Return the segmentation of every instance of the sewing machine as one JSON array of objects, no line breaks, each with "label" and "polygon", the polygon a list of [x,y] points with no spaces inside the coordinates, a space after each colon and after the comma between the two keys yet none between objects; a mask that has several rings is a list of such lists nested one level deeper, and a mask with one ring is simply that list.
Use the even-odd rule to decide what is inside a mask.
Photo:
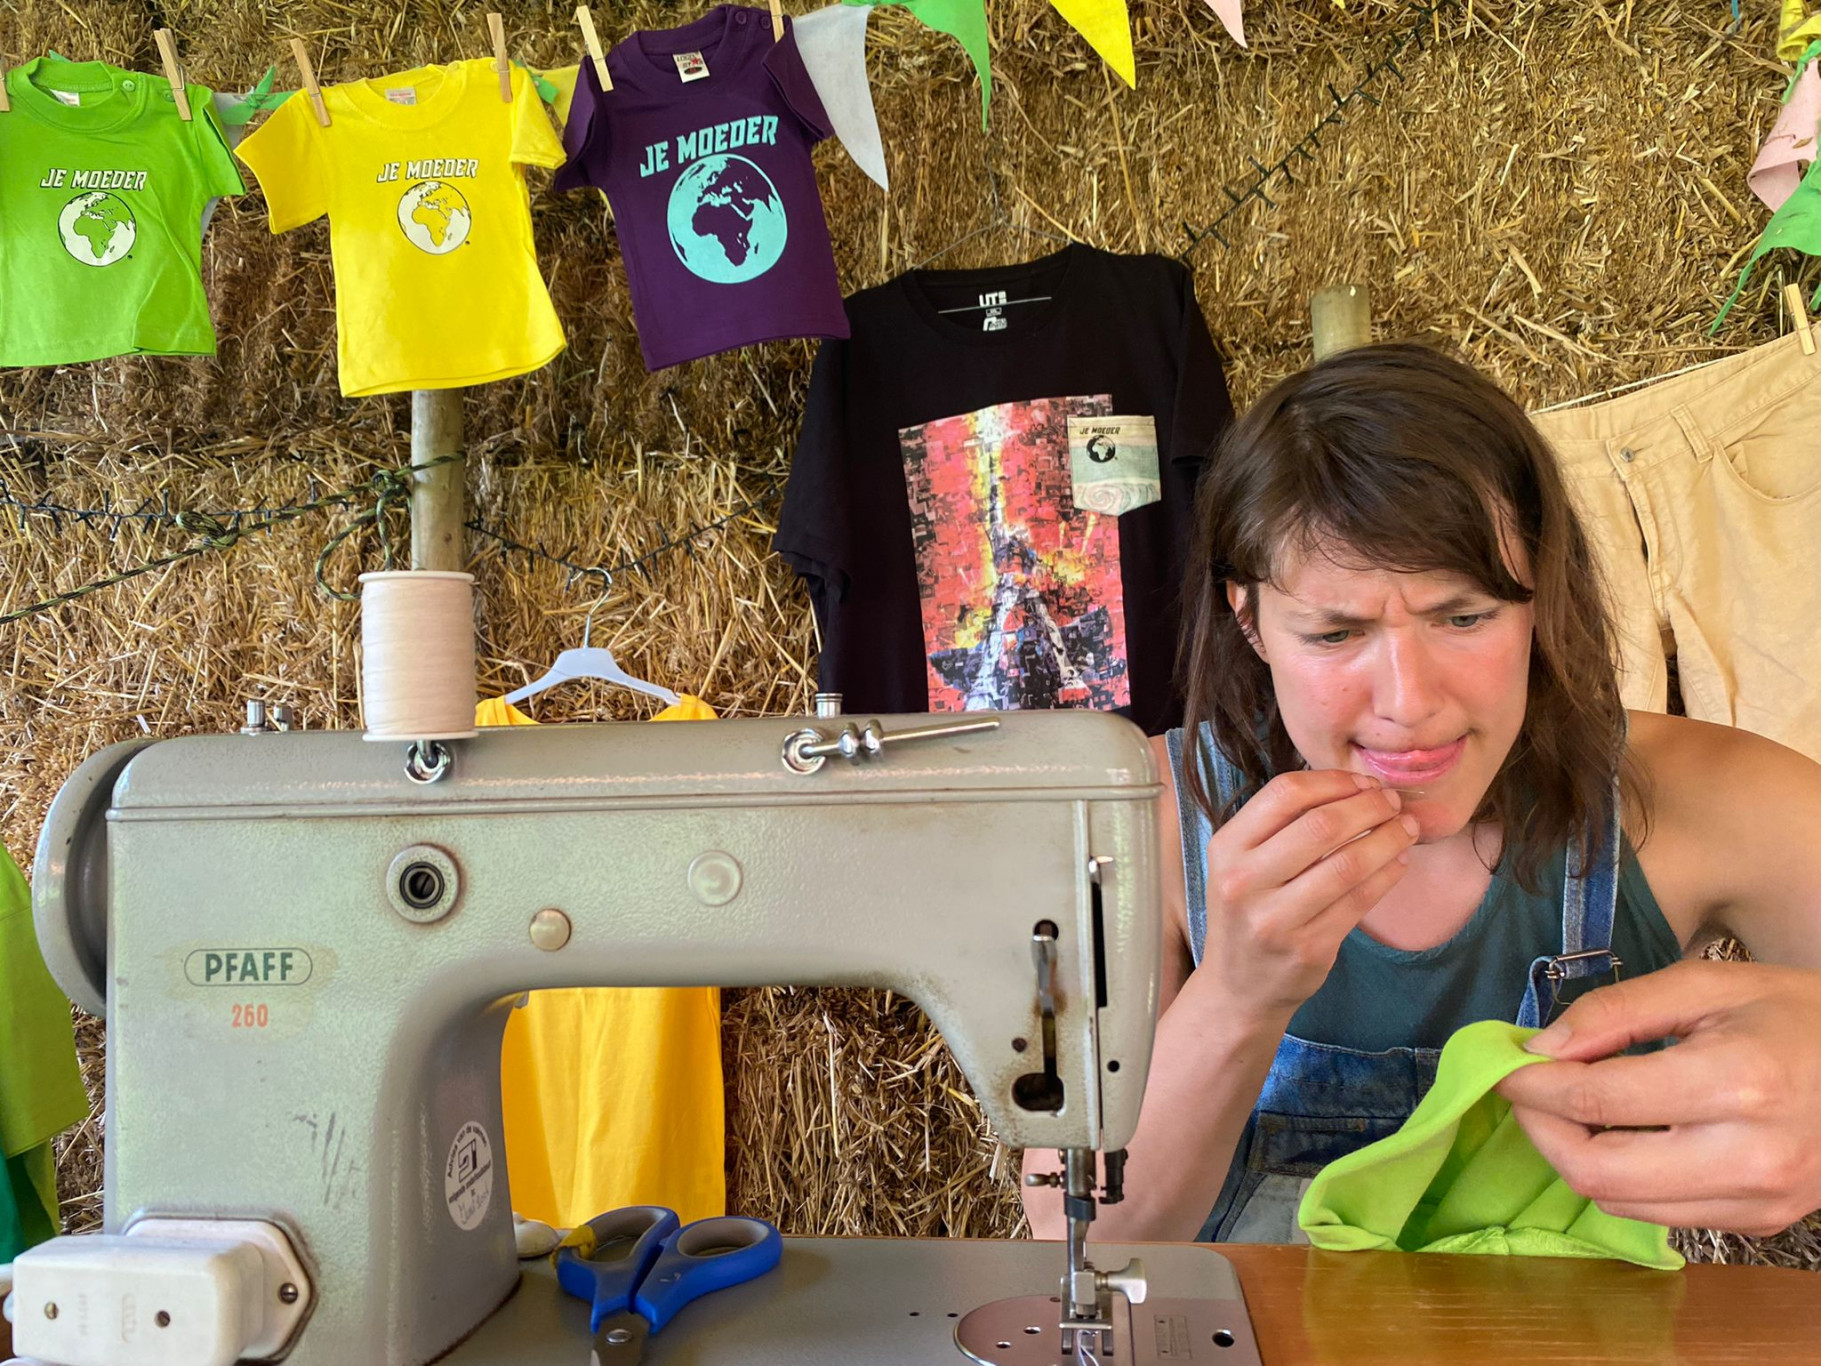
[{"label": "sewing machine", "polygon": [[[109,1238],[56,1240],[75,1261],[61,1270],[48,1252],[38,1286],[86,1286],[83,1315],[112,1321],[122,1298],[81,1259],[177,1268],[205,1311],[232,1322],[247,1360],[281,1357],[297,1366],[506,1366],[587,1359],[586,1307],[559,1294],[544,1267],[517,1262],[502,1143],[499,1054],[507,1014],[524,989],[589,985],[839,985],[892,989],[918,1002],[942,1032],[998,1137],[1013,1148],[1057,1149],[1072,1222],[1066,1244],[792,1238],[779,1272],[705,1302],[648,1347],[652,1362],[944,1362],[1018,1362],[1172,1360],[1172,1333],[1216,1343],[1222,1361],[1249,1355],[1250,1332],[1229,1265],[1209,1248],[1146,1247],[1143,1266],[1095,1267],[1085,1237],[1098,1200],[1120,1197],[1122,1150],[1138,1119],[1157,1005],[1158,895],[1153,763],[1141,734],[1123,720],[1090,712],[956,717],[814,718],[520,728],[427,747],[367,743],[355,732],[248,734],[123,744],[95,755],[65,784],[44,827],[34,884],[36,926],[48,964],[72,1000],[109,1020],[105,1225]],[[155,1299],[142,1290],[124,1296],[125,1361],[156,1361]],[[28,1284],[21,1261],[17,1351],[72,1320]]]}]

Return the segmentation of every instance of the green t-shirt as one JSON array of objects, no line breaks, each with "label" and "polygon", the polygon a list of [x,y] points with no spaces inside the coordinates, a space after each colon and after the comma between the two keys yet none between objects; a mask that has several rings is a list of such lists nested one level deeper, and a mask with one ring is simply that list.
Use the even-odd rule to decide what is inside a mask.
[{"label": "green t-shirt", "polygon": [[77,1062],[69,1004],[45,966],[35,934],[28,887],[15,863],[0,849],[0,1152],[11,1199],[0,1197],[0,1262],[10,1261],[23,1246],[8,1246],[9,1239],[27,1245],[53,1235],[59,1228],[50,1141],[59,1133],[87,1117],[89,1109]]},{"label": "green t-shirt", "polygon": [[1522,1047],[1536,1031],[1494,1020],[1473,1023],[1456,1032],[1443,1049],[1435,1084],[1398,1132],[1327,1164],[1310,1183],[1299,1209],[1299,1225],[1315,1246],[1334,1251],[1385,1250],[1491,1255],[1616,1258],[1662,1270],[1679,1270],[1685,1259],[1669,1246],[1667,1228],[1610,1215],[1568,1186],[1534,1147],[1495,1087],[1514,1070],[1546,1060]]},{"label": "green t-shirt", "polygon": [[201,226],[204,207],[212,197],[245,192],[218,120],[210,90],[188,86],[192,121],[181,120],[168,81],[102,64],[38,58],[5,73],[13,112],[0,116],[0,366],[68,364],[124,354],[215,354],[216,344],[200,273]]}]

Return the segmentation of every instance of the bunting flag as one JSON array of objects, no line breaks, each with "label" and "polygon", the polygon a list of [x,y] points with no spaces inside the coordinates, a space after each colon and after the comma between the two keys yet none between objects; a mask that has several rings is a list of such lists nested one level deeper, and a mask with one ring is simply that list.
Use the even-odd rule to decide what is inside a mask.
[{"label": "bunting flag", "polygon": [[1206,0],[1209,6],[1238,45],[1242,47],[1248,47],[1244,32],[1243,17],[1243,0]]},{"label": "bunting flag", "polygon": [[1135,63],[1129,15],[1126,0],[1051,0],[1052,5],[1088,42],[1129,87],[1135,87]]},{"label": "bunting flag", "polygon": [[[1780,116],[1748,174],[1748,184],[1753,193],[1773,211],[1781,209],[1798,188],[1802,178],[1800,163],[1816,161],[1818,132],[1821,127],[1821,63],[1810,60],[1794,83]],[[1821,49],[1821,41],[1810,46]]]},{"label": "bunting flag", "polygon": [[836,3],[816,11],[793,17],[793,29],[801,58],[837,136],[854,163],[883,189],[889,190],[886,162],[865,61],[865,41],[872,8]]},{"label": "bunting flag", "polygon": [[930,29],[955,36],[967,53],[981,82],[982,126],[987,127],[991,93],[990,48],[984,0],[843,0],[849,4],[871,6],[881,3],[899,3]]},{"label": "bunting flag", "polygon": [[1777,54],[1781,60],[1793,61],[1799,58],[1807,44],[1821,37],[1821,13],[1805,18],[1805,0],[1783,0],[1779,28]]}]

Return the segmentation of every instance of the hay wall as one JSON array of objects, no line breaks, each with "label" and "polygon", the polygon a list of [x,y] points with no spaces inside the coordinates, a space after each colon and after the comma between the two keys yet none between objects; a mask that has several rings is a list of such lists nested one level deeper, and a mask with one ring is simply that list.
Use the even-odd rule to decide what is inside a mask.
[{"label": "hay wall", "polygon": [[[1767,270],[1716,345],[1704,333],[1764,218],[1743,176],[1779,105],[1768,2],[1729,36],[1720,0],[1460,0],[1427,22],[1425,49],[1407,49],[1312,150],[1194,251],[1199,293],[1239,402],[1308,358],[1307,295],[1339,279],[1369,282],[1382,335],[1428,338],[1463,351],[1533,403],[1557,400],[1666,372],[1776,335],[1779,268]],[[1384,0],[1254,0],[1249,53],[1236,49],[1200,0],[1135,0],[1139,89],[1127,92],[1042,0],[993,0],[997,79],[991,135],[981,134],[974,79],[958,46],[888,9],[874,18],[870,63],[895,186],[888,199],[831,144],[818,157],[844,287],[880,282],[986,220],[988,158],[1014,218],[1114,249],[1176,252],[1245,185],[1299,140],[1413,22],[1410,8]],[[491,526],[590,564],[623,562],[759,498],[712,540],[620,577],[602,620],[627,667],[701,692],[727,715],[804,710],[815,674],[808,602],[766,547],[813,353],[809,342],[775,344],[645,376],[609,217],[595,195],[551,196],[533,173],[538,246],[571,346],[546,369],[469,395],[469,499]],[[408,458],[409,398],[341,399],[335,381],[332,279],[323,224],[272,238],[258,193],[222,208],[204,250],[221,345],[217,360],[132,360],[0,375],[0,475],[17,496],[88,508],[161,499],[190,510],[249,508],[351,486]],[[317,593],[311,565],[341,516],[325,514],[17,624],[0,632],[0,839],[27,860],[48,800],[83,755],[118,738],[231,729],[250,691],[297,702],[313,727],[358,725],[354,609]],[[733,1202],[797,1232],[988,1234],[1016,1228],[1016,1193],[959,1075],[914,1007],[864,992],[771,990],[730,995],[726,1019]],[[479,0],[3,0],[0,27],[11,60],[48,49],[157,70],[151,31],[160,18],[176,31],[194,80],[240,89],[305,35],[327,81],[488,51]],[[590,596],[556,565],[507,556],[478,536],[483,687],[514,687],[573,638]],[[167,523],[79,524],[35,516],[0,521],[0,612],[189,543]],[[499,0],[519,60],[554,66],[576,59],[569,0]],[[63,1146],[66,1216],[76,1229],[96,1222],[99,1115]],[[1698,1255],[1817,1264],[1813,1230],[1766,1244],[1691,1238]],[[548,699],[544,719],[639,715],[637,698],[572,690]],[[1037,254],[1053,245],[1002,230],[972,241],[942,264],[971,265]],[[610,32],[685,22],[706,5],[596,5]],[[84,1063],[99,1088],[102,1028],[82,1021]],[[330,573],[343,586],[378,553],[370,538]]]}]

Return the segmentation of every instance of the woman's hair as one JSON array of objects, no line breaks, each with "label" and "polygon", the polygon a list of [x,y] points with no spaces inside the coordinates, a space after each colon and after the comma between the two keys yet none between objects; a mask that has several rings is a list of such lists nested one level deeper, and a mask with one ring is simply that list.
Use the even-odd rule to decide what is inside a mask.
[{"label": "woman's hair", "polygon": [[[1186,702],[1185,779],[1195,800],[1217,825],[1202,746],[1192,742],[1203,720],[1211,722],[1215,743],[1243,774],[1242,796],[1279,773],[1303,766],[1281,722],[1268,667],[1252,648],[1258,585],[1276,584],[1290,554],[1314,552],[1372,567],[1458,574],[1498,600],[1534,606],[1527,707],[1519,734],[1473,818],[1502,826],[1502,854],[1524,887],[1536,891],[1542,866],[1571,840],[1583,841],[1609,811],[1615,774],[1625,783],[1628,808],[1646,811],[1640,775],[1626,759],[1626,727],[1597,564],[1548,447],[1521,409],[1493,383],[1466,366],[1420,346],[1395,343],[1348,350],[1280,382],[1229,429],[1199,490],[1183,644]],[[1532,587],[1514,578],[1506,547],[1522,546]],[[1247,589],[1240,612],[1228,605],[1227,583]]]}]

